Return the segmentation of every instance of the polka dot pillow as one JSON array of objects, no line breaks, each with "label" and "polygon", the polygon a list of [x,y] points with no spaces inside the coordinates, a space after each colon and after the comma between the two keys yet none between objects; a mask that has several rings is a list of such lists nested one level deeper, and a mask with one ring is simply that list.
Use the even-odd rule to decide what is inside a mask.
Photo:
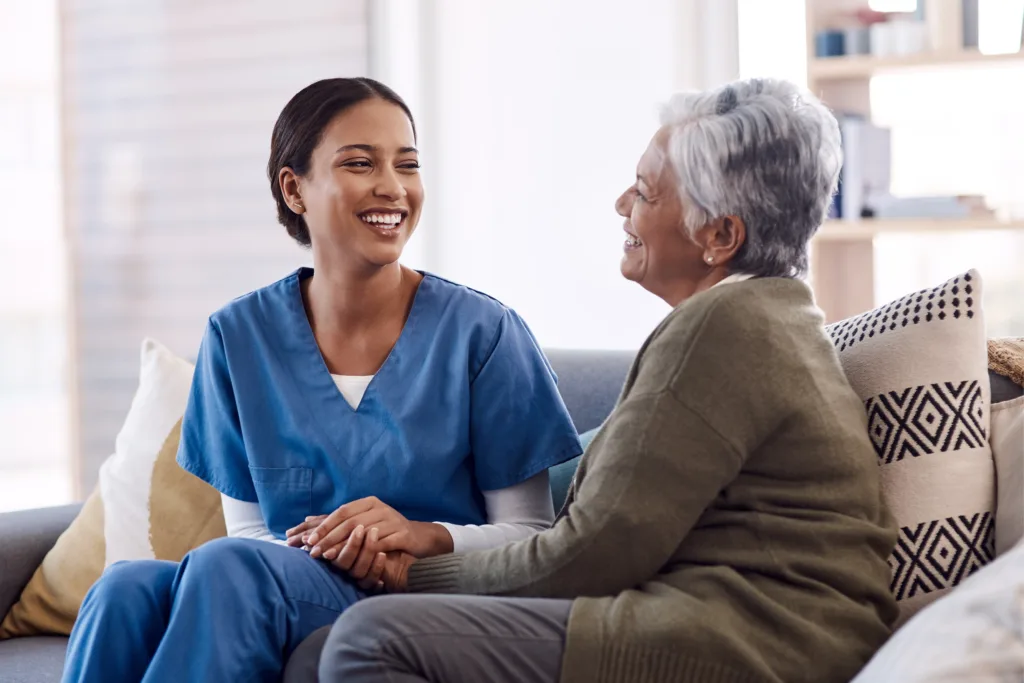
[{"label": "polka dot pillow", "polygon": [[890,559],[892,589],[901,607],[901,623],[991,561],[994,556],[995,468],[989,444],[990,392],[987,370],[987,346],[981,302],[983,281],[973,269],[938,286],[916,292],[884,306],[827,327],[849,381],[865,404],[869,433],[878,455],[884,495],[899,527],[897,545]]}]

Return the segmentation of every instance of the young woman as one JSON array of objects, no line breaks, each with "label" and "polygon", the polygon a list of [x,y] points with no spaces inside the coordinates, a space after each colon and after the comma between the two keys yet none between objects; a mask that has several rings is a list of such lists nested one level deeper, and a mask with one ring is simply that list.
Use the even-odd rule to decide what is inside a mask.
[{"label": "young woman", "polygon": [[376,81],[362,78],[321,80],[298,93],[283,110],[274,129],[268,170],[279,219],[294,239],[311,248],[314,266],[234,301],[210,317],[182,430],[179,464],[222,492],[228,536],[195,549],[180,562],[138,561],[112,565],[85,598],[68,650],[64,681],[277,681],[290,652],[311,632],[334,621],[344,609],[378,588],[386,550],[399,550],[421,557],[492,547],[530,535],[550,524],[554,516],[545,470],[581,453],[578,437],[556,388],[554,374],[525,323],[511,310],[483,294],[401,265],[399,259],[418,222],[424,198],[412,115],[397,94]]}]

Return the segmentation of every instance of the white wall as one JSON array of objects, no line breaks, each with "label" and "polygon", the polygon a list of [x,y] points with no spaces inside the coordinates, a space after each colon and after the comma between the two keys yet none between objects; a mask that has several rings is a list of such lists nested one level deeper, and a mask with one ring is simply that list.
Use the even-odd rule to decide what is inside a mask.
[{"label": "white wall", "polygon": [[63,44],[62,73],[67,227],[71,242],[77,392],[82,398],[78,413],[81,470],[78,481],[81,494],[91,491],[99,464],[109,454],[138,383],[139,348],[144,336],[154,337],[185,357],[194,357],[209,314],[239,295],[279,279],[309,259],[278,224],[265,170],[272,126],[284,104],[299,90],[319,78],[367,74],[368,32],[365,0],[305,0],[285,6],[276,0],[218,0],[214,2],[166,2],[162,0],[61,0]]},{"label": "white wall", "polygon": [[70,497],[70,421],[67,375],[65,252],[61,229],[57,43],[58,31],[56,0],[0,0],[0,206],[4,207],[0,227],[0,432],[5,440],[0,452],[0,511],[67,502]]},{"label": "white wall", "polygon": [[[519,311],[546,347],[636,348],[668,310],[662,302],[621,277],[618,268],[623,240],[622,220],[613,209],[614,200],[633,181],[636,163],[657,127],[657,106],[681,85],[699,86],[735,76],[735,3],[706,0],[558,0],[524,0],[510,4],[471,0],[436,0],[418,3],[419,32],[408,27],[408,14],[395,19],[394,5],[406,8],[412,3],[382,3],[376,20],[391,23],[401,45],[370,62],[373,72],[408,96],[420,121],[428,209],[408,256],[413,263],[492,294]],[[419,50],[408,55],[411,39],[418,41]],[[719,40],[708,40],[708,31],[718,31]]]}]

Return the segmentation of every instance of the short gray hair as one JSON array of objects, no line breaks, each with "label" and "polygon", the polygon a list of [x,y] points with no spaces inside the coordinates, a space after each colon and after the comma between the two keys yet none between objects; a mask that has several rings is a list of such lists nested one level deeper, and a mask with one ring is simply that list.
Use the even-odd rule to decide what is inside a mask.
[{"label": "short gray hair", "polygon": [[792,83],[773,79],[741,80],[708,92],[676,94],[662,110],[661,124],[670,128],[668,158],[678,177],[681,197],[686,207],[683,221],[691,234],[711,220],[734,214],[746,224],[746,241],[729,266],[732,271],[764,276],[798,276],[806,273],[808,241],[825,220],[836,187],[842,159],[838,121],[818,99]]}]

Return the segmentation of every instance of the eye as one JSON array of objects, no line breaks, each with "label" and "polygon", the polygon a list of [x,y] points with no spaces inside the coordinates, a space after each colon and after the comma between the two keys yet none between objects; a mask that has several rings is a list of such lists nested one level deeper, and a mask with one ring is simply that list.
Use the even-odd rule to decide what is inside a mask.
[{"label": "eye", "polygon": [[412,161],[400,164],[398,168],[402,170],[408,170],[413,171],[421,169],[419,162]]},{"label": "eye", "polygon": [[342,163],[341,166],[345,167],[362,168],[371,168],[371,162],[365,159],[354,159]]},{"label": "eye", "polygon": [[641,201],[646,202],[647,198],[643,195],[639,189],[640,188],[634,188],[634,192],[635,192],[637,198]]}]

